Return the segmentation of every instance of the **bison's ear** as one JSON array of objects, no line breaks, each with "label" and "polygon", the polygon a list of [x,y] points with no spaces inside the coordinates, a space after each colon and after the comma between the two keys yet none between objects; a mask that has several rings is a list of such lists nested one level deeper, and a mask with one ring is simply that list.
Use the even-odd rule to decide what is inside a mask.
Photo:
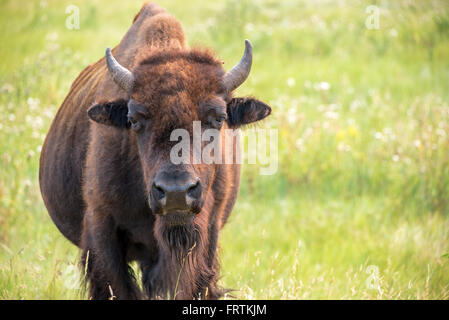
[{"label": "bison's ear", "polygon": [[271,114],[271,109],[268,105],[263,102],[253,98],[234,98],[228,103],[227,108],[228,124],[232,127],[237,127],[255,122],[263,119]]},{"label": "bison's ear", "polygon": [[118,101],[109,102],[102,104],[96,104],[88,110],[88,114],[89,118],[96,122],[101,124],[123,128],[129,128],[130,125],[127,116],[128,112],[127,101],[125,100],[116,100]]}]

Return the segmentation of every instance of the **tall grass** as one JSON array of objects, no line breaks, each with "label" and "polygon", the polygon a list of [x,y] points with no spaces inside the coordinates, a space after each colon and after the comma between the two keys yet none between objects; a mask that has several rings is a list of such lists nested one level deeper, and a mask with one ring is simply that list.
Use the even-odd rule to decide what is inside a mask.
[{"label": "tall grass", "polygon": [[[212,47],[228,69],[241,57],[244,38],[251,39],[254,47],[254,63],[250,78],[237,92],[241,95],[252,94],[273,106],[273,115],[260,126],[279,129],[279,169],[274,176],[261,176],[257,165],[244,165],[240,196],[230,220],[221,236],[222,286],[237,290],[232,294],[240,298],[302,299],[449,299],[449,5],[444,1],[240,1],[210,2],[169,0],[162,4],[183,23],[190,44]],[[73,267],[77,264],[78,250],[60,235],[48,216],[41,200],[38,183],[38,162],[41,145],[51,122],[71,83],[84,67],[100,58],[105,47],[117,44],[141,6],[141,1],[111,3],[101,0],[76,2],[80,9],[80,30],[68,30],[65,25],[67,1],[0,1],[0,182],[0,299],[74,299],[86,297],[71,281],[79,276]],[[365,7],[373,4],[380,7],[380,30],[367,30]]]}]

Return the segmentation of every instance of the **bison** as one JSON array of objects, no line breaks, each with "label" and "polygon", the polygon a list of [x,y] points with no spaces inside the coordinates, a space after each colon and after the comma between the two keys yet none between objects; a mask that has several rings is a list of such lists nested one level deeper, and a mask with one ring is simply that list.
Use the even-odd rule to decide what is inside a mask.
[{"label": "bison", "polygon": [[[105,57],[84,69],[74,82],[53,121],[42,148],[39,179],[43,200],[54,223],[63,235],[82,250],[81,263],[89,290],[89,297],[93,299],[166,299],[219,299],[226,291],[217,284],[219,268],[217,250],[219,233],[228,218],[236,200],[239,188],[240,168],[239,153],[233,152],[233,163],[211,163],[188,161],[176,164],[170,160],[170,151],[176,142],[169,138],[173,129],[182,128],[191,134],[193,121],[200,121],[202,130],[213,128],[219,130],[219,139],[231,134],[235,151],[239,148],[239,136],[228,129],[238,130],[241,126],[261,120],[271,114],[271,107],[252,97],[234,98],[232,94],[248,77],[252,62],[252,45],[246,40],[243,58],[229,71],[225,72],[220,61],[209,50],[188,48],[181,24],[163,9],[155,4],[145,3],[135,17],[131,26],[121,41],[112,51],[108,47]],[[129,263],[136,261],[142,273],[142,291],[138,286]]]}]

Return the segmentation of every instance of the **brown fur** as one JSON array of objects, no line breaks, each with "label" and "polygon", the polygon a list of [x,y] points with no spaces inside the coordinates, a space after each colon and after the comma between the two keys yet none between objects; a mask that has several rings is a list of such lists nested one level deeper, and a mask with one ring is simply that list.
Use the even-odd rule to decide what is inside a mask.
[{"label": "brown fur", "polygon": [[[256,121],[268,115],[271,109],[260,101],[251,99],[240,102],[224,91],[222,79],[224,72],[219,61],[209,51],[188,49],[180,23],[155,4],[144,4],[125,36],[113,52],[118,61],[133,72],[137,82],[130,94],[119,89],[107,72],[104,58],[86,68],[74,82],[55,118],[43,146],[40,165],[40,182],[43,199],[51,217],[61,232],[71,241],[83,250],[81,262],[86,267],[91,299],[106,299],[112,296],[119,299],[160,298],[192,299],[199,298],[219,298],[223,292],[217,285],[219,268],[217,256],[218,236],[235,203],[239,187],[240,167],[234,157],[234,164],[171,165],[168,160],[170,149],[174,142],[169,141],[170,132],[176,128],[184,128],[192,132],[192,122],[198,120],[207,123],[206,114],[213,108],[228,113],[228,121],[223,128]],[[162,169],[173,171],[182,171],[200,177],[203,190],[203,207],[190,223],[176,226],[168,225],[164,217],[152,211],[148,204],[148,196],[154,176]],[[129,128],[125,112],[132,101],[139,104],[148,116],[143,131],[138,133]],[[140,292],[128,264],[136,260],[141,267],[144,292]],[[217,105],[216,101],[223,101],[223,106]],[[237,137],[234,148],[239,148]]]}]

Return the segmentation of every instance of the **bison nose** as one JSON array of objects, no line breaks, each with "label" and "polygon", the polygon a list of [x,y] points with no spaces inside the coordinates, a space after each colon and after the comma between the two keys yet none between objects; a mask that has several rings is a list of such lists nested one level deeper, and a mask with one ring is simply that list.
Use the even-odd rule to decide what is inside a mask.
[{"label": "bison nose", "polygon": [[201,187],[200,180],[197,178],[186,182],[178,182],[170,181],[170,183],[163,180],[155,180],[152,185],[150,199],[156,202],[157,206],[161,209],[162,213],[166,213],[172,211],[191,211],[195,213],[199,213],[199,203],[201,196]]}]

